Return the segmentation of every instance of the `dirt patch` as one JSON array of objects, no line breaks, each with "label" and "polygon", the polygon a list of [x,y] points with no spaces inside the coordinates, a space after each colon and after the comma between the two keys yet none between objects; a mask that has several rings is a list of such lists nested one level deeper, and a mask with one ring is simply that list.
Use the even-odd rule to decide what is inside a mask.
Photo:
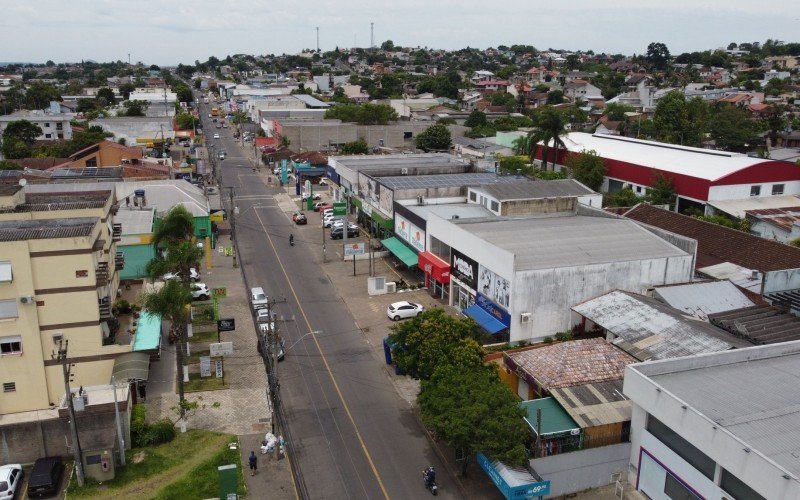
[{"label": "dirt patch", "polygon": [[131,462],[135,464],[141,463],[145,458],[146,455],[144,451],[139,451],[132,456]]}]

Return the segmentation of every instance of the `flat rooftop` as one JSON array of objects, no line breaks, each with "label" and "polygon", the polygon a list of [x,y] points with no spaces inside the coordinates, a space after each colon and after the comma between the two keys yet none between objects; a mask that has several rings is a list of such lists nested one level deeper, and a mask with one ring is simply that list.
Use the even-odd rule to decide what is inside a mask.
[{"label": "flat rooftop", "polygon": [[18,241],[40,239],[49,239],[79,237],[90,236],[99,218],[86,218],[51,219],[45,220],[24,220],[0,221],[0,241]]},{"label": "flat rooftop", "polygon": [[557,180],[525,182],[526,178],[520,179],[515,176],[508,176],[514,181],[507,183],[500,183],[476,187],[476,191],[481,191],[500,201],[525,200],[541,198],[564,197],[571,197],[598,194],[574,179],[561,179]]},{"label": "flat rooftop", "polygon": [[432,167],[446,165],[466,165],[466,162],[462,161],[451,155],[443,153],[439,154],[420,154],[368,155],[346,156],[335,157],[336,165],[357,171],[364,171],[388,168],[405,167]]},{"label": "flat rooftop", "polygon": [[53,193],[26,193],[25,199],[25,203],[19,205],[5,210],[7,212],[37,212],[67,210],[100,208],[104,207],[108,199],[111,195],[111,191],[102,191],[98,192],[85,192],[81,193],[77,192]]},{"label": "flat rooftop", "polygon": [[493,213],[483,206],[475,203],[456,203],[452,204],[437,204],[415,205],[406,205],[405,207],[417,215],[427,220],[429,215],[433,214],[444,219],[451,219],[456,216],[459,218],[483,218],[494,217]]},{"label": "flat rooftop", "polygon": [[530,270],[580,266],[616,262],[635,261],[654,258],[685,257],[690,255],[665,241],[632,221],[622,219],[577,215],[569,213],[558,213],[542,216],[512,217],[500,217],[488,219],[472,219],[452,221],[461,228],[515,255],[515,270]]},{"label": "flat rooftop", "polygon": [[515,176],[501,176],[494,173],[456,173],[454,174],[414,175],[402,176],[395,176],[379,177],[375,178],[382,184],[392,190],[433,188],[444,187],[479,186],[496,184],[505,185],[514,185],[524,183],[531,183],[525,178],[519,178]]},{"label": "flat rooftop", "polygon": [[722,427],[755,451],[760,453],[795,475],[800,475],[800,390],[800,341],[711,354],[696,358],[680,358],[636,365],[632,367],[696,411]]}]

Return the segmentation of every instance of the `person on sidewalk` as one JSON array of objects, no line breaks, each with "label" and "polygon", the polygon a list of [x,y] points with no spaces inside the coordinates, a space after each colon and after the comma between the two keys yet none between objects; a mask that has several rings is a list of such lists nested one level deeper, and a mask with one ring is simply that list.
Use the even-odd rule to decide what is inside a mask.
[{"label": "person on sidewalk", "polygon": [[255,475],[257,471],[257,457],[254,451],[251,451],[251,453],[249,457],[249,467],[251,471],[251,476]]}]

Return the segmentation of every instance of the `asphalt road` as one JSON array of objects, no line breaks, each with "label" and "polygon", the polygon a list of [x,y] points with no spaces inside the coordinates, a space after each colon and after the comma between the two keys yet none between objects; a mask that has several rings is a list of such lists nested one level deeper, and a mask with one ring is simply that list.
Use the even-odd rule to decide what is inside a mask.
[{"label": "asphalt road", "polygon": [[359,498],[425,498],[428,494],[422,486],[421,470],[428,465],[436,466],[440,495],[444,498],[462,498],[453,478],[449,477],[407,404],[403,401],[371,354],[370,349],[349,312],[318,264],[311,248],[322,241],[302,241],[295,237],[295,247],[289,247],[288,237],[292,230],[292,221],[278,208],[274,196],[280,191],[265,184],[263,178],[254,172],[242,149],[232,138],[232,129],[217,130],[207,117],[209,105],[202,105],[204,128],[210,138],[217,131],[222,139],[208,141],[229,153],[221,165],[224,188],[233,186],[239,214],[236,220],[236,234],[242,266],[249,286],[262,286],[271,297],[286,300],[275,307],[285,321],[281,323],[281,333],[289,348],[285,360],[279,364],[280,395],[291,433],[293,457],[308,498],[354,499]]}]

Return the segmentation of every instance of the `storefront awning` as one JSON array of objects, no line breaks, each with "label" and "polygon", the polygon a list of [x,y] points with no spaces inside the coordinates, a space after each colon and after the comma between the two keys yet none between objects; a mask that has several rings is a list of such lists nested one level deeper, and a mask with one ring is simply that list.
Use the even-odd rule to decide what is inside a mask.
[{"label": "storefront awning", "polygon": [[136,352],[156,350],[160,348],[161,338],[161,317],[146,311],[142,311],[132,343],[132,351]]},{"label": "storefront awning", "polygon": [[473,304],[473,305],[463,310],[462,312],[476,321],[478,325],[489,333],[493,335],[507,328],[507,326],[495,318],[483,309],[478,304]]},{"label": "storefront awning", "polygon": [[[541,432],[541,437],[546,437],[550,435],[559,435],[580,433],[580,427],[553,397],[547,397],[526,401],[520,402],[519,406],[527,412],[525,420],[531,428],[534,433],[537,433],[537,422],[540,422],[538,432]],[[541,420],[537,420],[537,412],[541,416]]]},{"label": "storefront awning", "polygon": [[122,355],[116,358],[112,372],[112,376],[116,382],[148,380],[149,371],[150,355],[144,352],[130,352]]},{"label": "storefront awning", "polygon": [[418,259],[417,254],[395,237],[385,239],[380,241],[386,248],[406,265],[409,267],[416,267],[418,264]]},{"label": "storefront awning", "polygon": [[418,254],[419,268],[432,277],[440,283],[449,283],[450,279],[450,267],[448,263],[441,259],[431,252],[424,251]]}]

